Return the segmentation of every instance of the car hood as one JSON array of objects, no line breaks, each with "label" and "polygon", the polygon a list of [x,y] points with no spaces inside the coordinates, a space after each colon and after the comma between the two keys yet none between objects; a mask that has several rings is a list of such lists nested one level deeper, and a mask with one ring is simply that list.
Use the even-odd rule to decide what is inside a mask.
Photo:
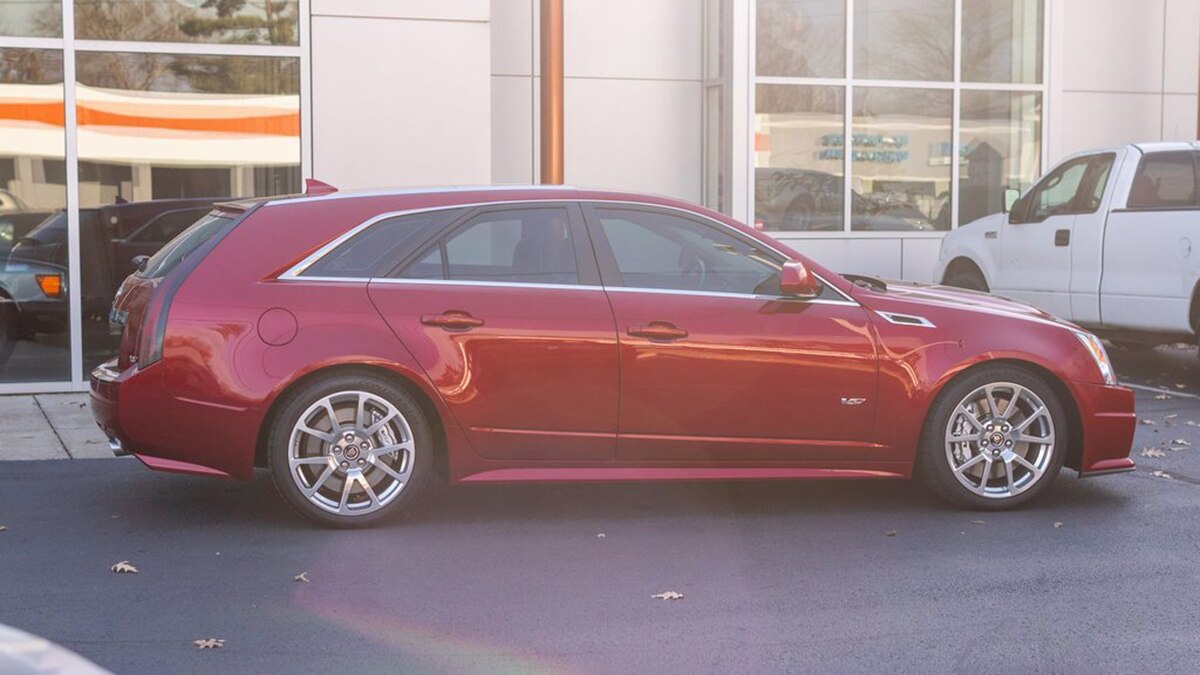
[{"label": "car hood", "polygon": [[[887,291],[883,293],[870,293],[877,302],[862,298],[869,307],[889,311],[894,308],[881,306],[889,300],[899,301],[908,305],[915,304],[954,310],[962,310],[1001,315],[1038,321],[1048,322],[1068,327],[1075,326],[1043,310],[1021,302],[990,294],[947,286],[902,282],[887,282]],[[905,311],[896,307],[894,311]]]}]

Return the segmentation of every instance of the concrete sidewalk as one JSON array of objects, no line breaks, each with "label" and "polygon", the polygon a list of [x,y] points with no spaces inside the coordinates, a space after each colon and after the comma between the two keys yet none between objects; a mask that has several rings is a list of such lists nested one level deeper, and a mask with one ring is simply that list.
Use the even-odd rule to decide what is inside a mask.
[{"label": "concrete sidewalk", "polygon": [[64,394],[47,394],[0,396],[0,460],[24,460],[98,458],[113,457],[106,440],[93,419],[88,404],[88,393],[68,393]]}]

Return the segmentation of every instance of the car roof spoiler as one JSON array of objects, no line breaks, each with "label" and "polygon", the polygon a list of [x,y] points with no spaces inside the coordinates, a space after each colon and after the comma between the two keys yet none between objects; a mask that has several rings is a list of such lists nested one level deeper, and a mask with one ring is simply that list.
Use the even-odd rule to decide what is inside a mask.
[{"label": "car roof spoiler", "polygon": [[308,178],[305,181],[305,188],[304,193],[250,198],[215,203],[213,208],[225,212],[239,214],[247,211],[259,204],[269,201],[278,201],[306,197],[322,196],[337,193],[339,189],[318,179]]}]

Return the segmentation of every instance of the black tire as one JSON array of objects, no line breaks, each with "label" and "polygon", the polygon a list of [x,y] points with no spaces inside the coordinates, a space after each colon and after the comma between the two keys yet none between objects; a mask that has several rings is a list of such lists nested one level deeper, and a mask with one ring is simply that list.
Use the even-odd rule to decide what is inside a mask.
[{"label": "black tire", "polygon": [[954,287],[983,292],[990,292],[987,284],[981,273],[973,269],[968,268],[966,269],[961,269],[948,276],[944,284]]},{"label": "black tire", "polygon": [[[1060,471],[1071,442],[1068,419],[1059,393],[1042,378],[1025,369],[1012,366],[985,366],[950,382],[936,398],[926,419],[917,456],[917,473],[929,489],[940,498],[955,505],[975,510],[994,511],[1019,507],[1036,498],[1051,486]],[[1037,475],[1014,462],[996,456],[995,461],[1005,463],[1021,477],[1016,479],[1019,493],[1003,483],[1007,478],[1004,465],[998,466],[999,474],[982,483],[984,492],[996,490],[997,494],[987,496],[965,486],[955,474],[946,442],[952,416],[968,396],[989,385],[997,385],[997,408],[1007,413],[1007,400],[1002,408],[998,402],[1004,399],[1005,387],[1011,384],[1024,388],[1043,403],[1050,420],[1049,433],[1053,438],[1052,447],[1045,458],[1037,457],[1030,463],[1041,468]],[[1027,395],[1017,394],[1021,402],[1013,412],[1011,427],[1019,426],[1026,407],[1036,410],[1036,405]],[[1035,444],[1017,444],[1012,449],[1026,457],[1035,453]],[[967,447],[972,459],[988,454],[981,442],[974,448]],[[1035,418],[1031,424],[1045,430],[1042,414],[1027,414]],[[986,446],[1003,454],[1003,442],[996,446]],[[982,477],[963,476],[969,483]],[[990,455],[981,460],[990,469]],[[985,439],[991,436],[981,431],[979,435]],[[1037,452],[1041,452],[1045,445],[1037,444]],[[1001,495],[1006,489],[1011,495]]]},{"label": "black tire", "polygon": [[[417,401],[400,387],[387,380],[364,373],[343,373],[312,381],[289,395],[273,420],[268,436],[267,457],[274,485],[286,503],[309,521],[331,528],[358,528],[372,526],[401,512],[418,496],[434,472],[435,441],[430,424]],[[330,434],[333,430],[323,409],[311,410],[329,396],[338,400],[331,404],[337,417],[357,419],[357,411],[344,408],[361,392],[369,403],[363,408],[380,420],[389,412],[383,405],[391,405],[398,417],[390,416],[381,430],[369,436],[361,429],[352,429],[353,421],[342,420],[344,431],[355,435],[355,441],[346,441],[344,435]],[[298,481],[309,480],[319,488],[315,493],[318,501],[341,495],[346,484],[351,484],[348,501],[335,512],[322,507],[303,493]],[[308,467],[297,466],[295,475],[290,467],[294,441],[296,453],[306,459],[333,458],[333,467],[323,463]],[[306,421],[318,425],[317,431],[335,437],[336,443],[296,430],[297,424],[306,412],[310,414]],[[410,432],[412,452],[396,451],[385,459],[382,450],[404,442]],[[404,476],[403,482],[385,473],[376,464],[381,461]],[[391,489],[393,483],[400,486],[393,492],[375,493],[373,489],[384,485]],[[327,467],[332,472],[317,485],[317,480]],[[371,485],[370,497],[356,475]],[[317,422],[318,414],[324,414],[324,424]],[[355,502],[361,507],[355,513],[352,508]],[[374,508],[371,496],[376,496]]]}]

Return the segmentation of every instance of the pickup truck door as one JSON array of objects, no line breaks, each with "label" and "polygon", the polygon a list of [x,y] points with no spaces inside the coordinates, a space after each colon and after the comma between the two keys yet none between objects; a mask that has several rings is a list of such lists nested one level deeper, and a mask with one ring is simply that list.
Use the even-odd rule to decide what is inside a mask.
[{"label": "pickup truck door", "polygon": [[1100,298],[1102,322],[1105,327],[1168,332],[1191,332],[1189,313],[1191,299],[1200,269],[1200,252],[1193,249],[1200,244],[1200,213],[1198,209],[1197,162],[1200,158],[1195,151],[1152,152],[1143,156],[1133,177],[1125,204],[1114,204],[1107,226]]},{"label": "pickup truck door", "polygon": [[1073,259],[1072,252],[1077,232],[1084,237],[1101,238],[1103,231],[1103,214],[1100,207],[1115,157],[1113,152],[1072,158],[1055,168],[1015,205],[1008,221],[1000,229],[1000,262],[993,289],[997,293],[1028,302],[1062,318],[1073,319],[1071,296]]}]

